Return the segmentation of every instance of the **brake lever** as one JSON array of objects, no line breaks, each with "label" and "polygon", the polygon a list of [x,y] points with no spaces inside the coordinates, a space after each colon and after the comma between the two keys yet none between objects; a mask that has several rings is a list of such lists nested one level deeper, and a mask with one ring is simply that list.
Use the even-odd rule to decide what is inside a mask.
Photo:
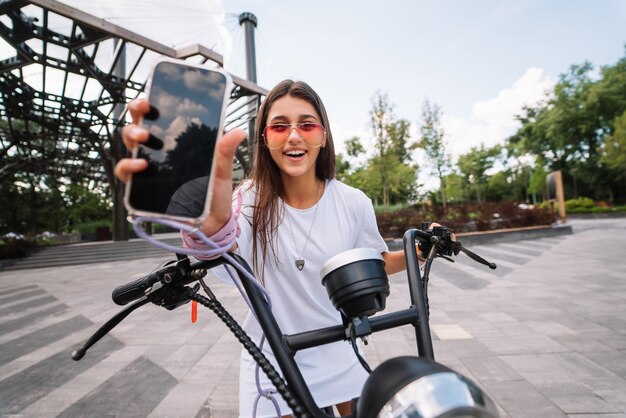
[{"label": "brake lever", "polygon": [[[78,361],[82,359],[89,348],[95,344],[126,318],[131,313],[137,309],[149,303],[153,303],[169,310],[172,310],[189,302],[189,298],[183,290],[187,286],[181,286],[175,289],[164,286],[158,281],[144,296],[119,312],[111,318],[96,331],[87,341],[83,346],[73,352],[71,356],[73,360]],[[196,284],[190,290],[196,294],[200,288],[200,285]]]},{"label": "brake lever", "polygon": [[447,256],[440,254],[435,255],[440,258],[442,258],[450,262],[454,263],[455,261],[455,260]]},{"label": "brake lever", "polygon": [[459,250],[463,252],[467,255],[472,259],[477,262],[487,266],[491,269],[496,269],[497,265],[494,263],[488,261],[483,258],[477,254],[461,246]]},{"label": "brake lever", "polygon": [[83,346],[73,352],[71,356],[74,361],[78,361],[82,359],[90,347],[91,347],[112,330],[116,326],[120,323],[131,313],[142,306],[151,302],[150,298],[146,296],[143,297],[119,312],[111,318],[96,331],[83,345]]}]

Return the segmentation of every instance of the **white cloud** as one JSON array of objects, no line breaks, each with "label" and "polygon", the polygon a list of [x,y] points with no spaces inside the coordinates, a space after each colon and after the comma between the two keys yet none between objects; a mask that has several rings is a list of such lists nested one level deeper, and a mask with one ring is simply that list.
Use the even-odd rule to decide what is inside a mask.
[{"label": "white cloud", "polygon": [[177,116],[166,129],[156,124],[149,126],[149,132],[163,141],[163,148],[157,152],[152,152],[151,157],[154,160],[162,162],[167,158],[167,152],[175,148],[176,146],[176,140],[190,125],[194,124],[200,126],[202,125],[202,121],[198,117],[181,116]]},{"label": "white cloud", "polygon": [[448,143],[448,148],[454,160],[460,155],[466,152],[473,146],[480,146],[481,143],[488,147],[501,143],[520,126],[514,115],[521,114],[524,105],[533,105],[545,98],[545,94],[555,85],[557,81],[545,75],[543,69],[535,67],[531,67],[517,80],[511,86],[501,90],[497,96],[493,98],[476,102],[472,107],[472,114],[468,119],[452,115],[444,115],[442,120]]},{"label": "white cloud", "polygon": [[[505,139],[514,133],[519,126],[519,122],[515,119],[515,115],[521,114],[524,105],[533,105],[545,98],[546,92],[552,89],[557,81],[545,75],[543,69],[535,67],[531,67],[518,79],[510,86],[500,91],[496,97],[475,102],[472,108],[472,112],[470,118],[444,114],[442,119],[448,150],[452,157],[452,161],[456,162],[457,158],[468,151],[473,147],[480,146],[481,143],[488,147],[504,143]],[[426,190],[436,190],[439,186],[439,180],[431,174],[426,155],[422,152],[416,152],[415,157],[420,165],[419,180]]]},{"label": "white cloud", "polygon": [[188,71],[183,74],[185,86],[192,90],[204,92],[210,96],[215,100],[221,100],[224,95],[223,83],[224,79],[220,73],[213,71],[206,73],[203,71]]}]

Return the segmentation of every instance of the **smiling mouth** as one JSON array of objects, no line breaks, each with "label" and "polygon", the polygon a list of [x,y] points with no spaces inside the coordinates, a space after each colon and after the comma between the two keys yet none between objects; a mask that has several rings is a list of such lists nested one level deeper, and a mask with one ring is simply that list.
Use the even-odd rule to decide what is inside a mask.
[{"label": "smiling mouth", "polygon": [[299,158],[303,157],[306,153],[306,151],[304,150],[290,150],[283,153],[288,157],[295,158]]}]

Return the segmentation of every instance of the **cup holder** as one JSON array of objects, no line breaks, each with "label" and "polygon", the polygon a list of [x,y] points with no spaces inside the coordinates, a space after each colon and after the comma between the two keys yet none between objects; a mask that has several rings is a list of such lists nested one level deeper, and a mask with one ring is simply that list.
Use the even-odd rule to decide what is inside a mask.
[{"label": "cup holder", "polygon": [[389,285],[388,278],[384,269],[384,259],[380,253],[370,248],[356,248],[339,254],[328,260],[321,269],[320,275],[329,297],[335,308],[349,318],[369,316],[385,308],[386,298],[389,294]]}]

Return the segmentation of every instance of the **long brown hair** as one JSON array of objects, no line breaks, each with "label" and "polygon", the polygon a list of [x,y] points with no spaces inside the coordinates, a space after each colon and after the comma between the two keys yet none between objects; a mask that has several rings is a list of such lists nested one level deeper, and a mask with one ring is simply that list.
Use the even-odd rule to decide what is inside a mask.
[{"label": "long brown hair", "polygon": [[[264,284],[263,270],[268,260],[270,250],[277,265],[278,261],[275,246],[275,237],[280,221],[281,209],[279,198],[284,198],[284,191],[280,170],[272,158],[262,136],[266,126],[268,114],[274,102],[287,95],[307,101],[315,108],[327,133],[325,147],[320,148],[315,167],[316,178],[321,181],[335,178],[335,157],[334,144],[326,110],[319,96],[309,85],[301,81],[285,80],[275,86],[269,93],[260,107],[256,122],[254,159],[250,177],[256,192],[252,218],[253,246],[253,269]],[[262,260],[257,260],[257,253],[259,244],[261,249]]]}]

